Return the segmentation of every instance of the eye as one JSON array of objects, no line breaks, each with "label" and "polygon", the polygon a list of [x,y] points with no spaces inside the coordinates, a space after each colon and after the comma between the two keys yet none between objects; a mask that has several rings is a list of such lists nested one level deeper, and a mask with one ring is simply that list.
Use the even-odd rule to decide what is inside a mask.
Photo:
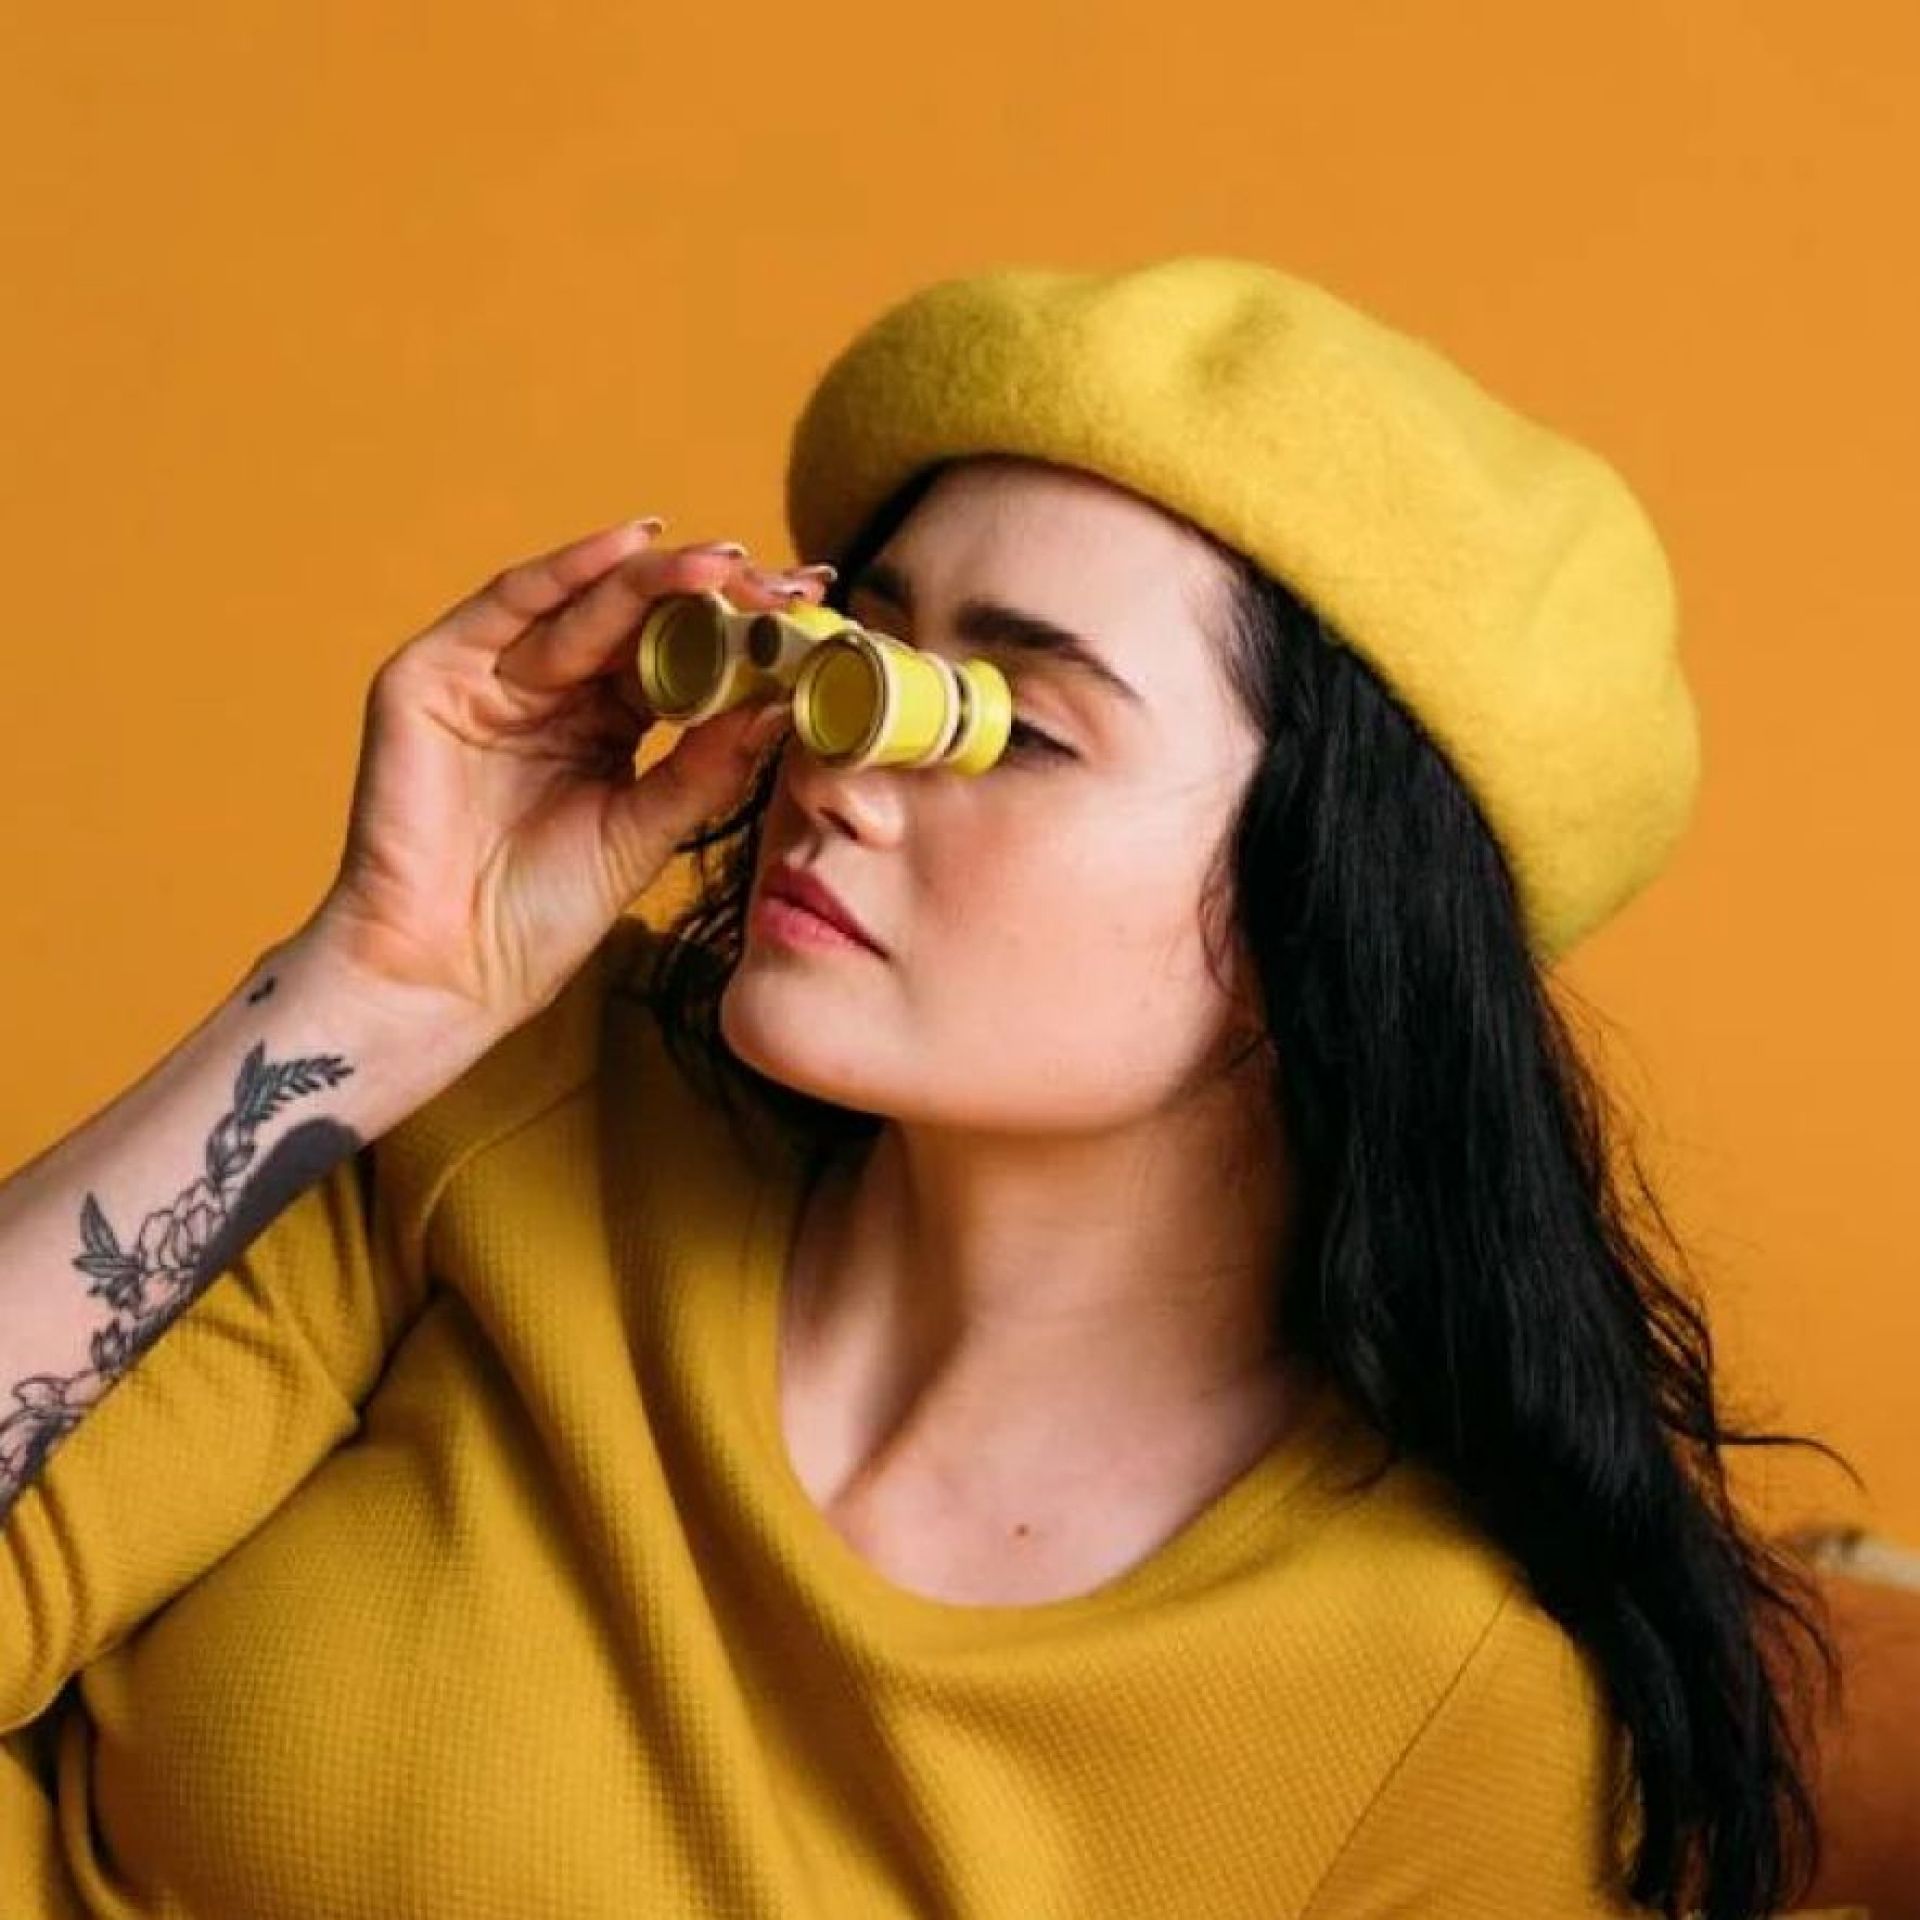
[{"label": "eye", "polygon": [[1030,752],[1068,758],[1075,757],[1070,749],[1022,720],[1016,719],[1011,722],[1008,739],[1009,751],[1024,753]]}]

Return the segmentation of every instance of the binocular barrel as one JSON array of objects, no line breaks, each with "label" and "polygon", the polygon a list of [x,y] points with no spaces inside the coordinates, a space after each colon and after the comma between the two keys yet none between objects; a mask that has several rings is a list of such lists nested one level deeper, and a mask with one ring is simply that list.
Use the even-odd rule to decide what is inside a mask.
[{"label": "binocular barrel", "polygon": [[1003,674],[987,659],[969,658],[956,664],[860,625],[836,610],[811,604],[760,613],[736,608],[717,591],[663,596],[649,608],[640,630],[636,668],[643,696],[654,713],[680,724],[696,724],[755,697],[790,697],[796,731],[809,750],[828,765],[939,767],[970,774],[987,770],[1004,749],[1012,725],[1011,690]]}]

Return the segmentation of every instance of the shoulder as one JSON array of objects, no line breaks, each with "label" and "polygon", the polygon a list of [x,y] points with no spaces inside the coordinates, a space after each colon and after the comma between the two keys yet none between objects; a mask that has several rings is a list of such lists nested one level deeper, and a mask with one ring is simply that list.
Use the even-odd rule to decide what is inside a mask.
[{"label": "shoulder", "polygon": [[1356,1568],[1347,1625],[1357,1691],[1378,1697],[1377,1727],[1391,1726],[1344,1839],[1303,1911],[1304,1920],[1338,1920],[1405,1910],[1437,1920],[1496,1912],[1585,1917],[1639,1912],[1613,1889],[1621,1845],[1614,1806],[1623,1753],[1596,1661],[1565,1627],[1538,1603],[1517,1563],[1469,1524],[1438,1474],[1402,1460],[1328,1529],[1330,1547]]},{"label": "shoulder", "polygon": [[[710,956],[634,915],[618,919],[595,951],[549,1005],[495,1044],[463,1074],[376,1143],[379,1183],[394,1209],[412,1263],[419,1265],[435,1222],[481,1201],[522,1208],[530,1199],[520,1181],[528,1160],[505,1157],[504,1148],[540,1129],[560,1127],[570,1143],[554,1150],[578,1158],[583,1141],[598,1138],[598,1156],[619,1167],[622,1188],[655,1230],[671,1238],[694,1238],[756,1200],[766,1177],[791,1171],[795,1143],[751,1097],[734,1101],[700,1041],[676,1050],[657,998],[663,961],[690,968],[686,983],[704,989]],[[575,1170],[588,1179],[585,1159]]]}]

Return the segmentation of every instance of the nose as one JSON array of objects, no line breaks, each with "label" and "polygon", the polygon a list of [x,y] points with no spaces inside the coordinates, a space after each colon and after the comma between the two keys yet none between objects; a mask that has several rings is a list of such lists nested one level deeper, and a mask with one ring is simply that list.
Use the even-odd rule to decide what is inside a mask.
[{"label": "nose", "polygon": [[878,847],[895,846],[900,838],[905,810],[902,782],[915,777],[911,771],[888,766],[853,768],[833,766],[819,760],[799,739],[790,736],[783,744],[781,774],[793,803],[813,822],[854,840]]}]

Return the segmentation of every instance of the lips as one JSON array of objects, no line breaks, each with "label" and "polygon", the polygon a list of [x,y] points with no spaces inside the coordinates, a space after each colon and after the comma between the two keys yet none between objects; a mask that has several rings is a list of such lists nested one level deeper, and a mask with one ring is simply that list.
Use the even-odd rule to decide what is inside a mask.
[{"label": "lips", "polygon": [[764,891],[770,896],[787,900],[816,915],[848,936],[878,953],[885,951],[840,898],[821,880],[804,870],[783,862],[770,868]]}]

